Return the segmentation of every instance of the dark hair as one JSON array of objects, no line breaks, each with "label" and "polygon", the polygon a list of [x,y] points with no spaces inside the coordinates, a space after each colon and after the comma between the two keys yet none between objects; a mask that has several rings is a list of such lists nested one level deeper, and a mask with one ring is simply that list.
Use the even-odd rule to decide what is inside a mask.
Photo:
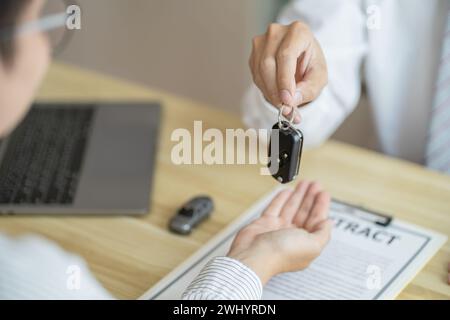
[{"label": "dark hair", "polygon": [[10,60],[12,57],[14,49],[13,40],[13,33],[20,15],[30,0],[0,0],[0,57],[4,60]]}]

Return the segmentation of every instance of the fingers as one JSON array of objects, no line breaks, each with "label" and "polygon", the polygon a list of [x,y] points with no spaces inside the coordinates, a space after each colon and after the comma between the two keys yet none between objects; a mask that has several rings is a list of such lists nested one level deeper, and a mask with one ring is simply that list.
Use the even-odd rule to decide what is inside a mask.
[{"label": "fingers", "polygon": [[263,81],[265,86],[265,97],[275,106],[279,106],[281,102],[279,93],[278,88],[276,74],[277,76],[277,62],[275,58],[279,47],[281,42],[283,38],[283,26],[276,24],[271,24],[268,28],[265,38],[265,44],[259,65],[259,70]]},{"label": "fingers", "polygon": [[322,248],[324,248],[326,244],[327,244],[331,237],[331,232],[334,225],[333,221],[329,219],[326,219],[318,224],[312,235],[316,240]]},{"label": "fingers", "polygon": [[271,202],[264,211],[262,215],[269,216],[279,216],[282,208],[291,195],[293,190],[289,189],[285,189],[277,194],[273,199]]},{"label": "fingers", "polygon": [[[252,52],[249,62],[254,82],[269,102],[276,107],[280,107],[282,103],[292,107],[296,107],[312,100],[318,95],[326,79],[326,65],[322,51],[309,28],[303,23],[297,21],[287,26],[272,23],[265,34],[254,38]],[[286,107],[284,115],[289,116],[292,110]],[[294,118],[295,123],[300,123],[300,116]]]},{"label": "fingers", "polygon": [[[276,59],[277,61],[277,80],[280,93],[281,102],[287,105],[294,106],[294,101],[301,101],[301,92],[297,89],[296,76],[299,60],[311,46],[313,38],[307,26],[298,21],[291,24],[278,50]],[[298,106],[301,102],[297,104]]]},{"label": "fingers", "polygon": [[297,86],[297,90],[301,92],[302,98],[300,101],[295,101],[293,105],[297,106],[311,102],[319,96],[322,90],[326,85],[328,81],[328,72],[323,53],[319,45],[315,45],[314,56],[308,56],[307,54],[302,58],[303,62],[298,66],[297,75],[298,80]]},{"label": "fingers", "polygon": [[263,94],[265,94],[266,90],[265,85],[261,77],[261,73],[259,71],[259,67],[265,40],[264,41],[264,36],[258,36],[254,38],[253,39],[253,43],[251,56],[250,57],[249,64],[254,82],[256,86],[260,89]]},{"label": "fingers", "polygon": [[296,226],[300,228],[304,228],[305,223],[308,218],[313,207],[316,195],[322,190],[320,184],[316,182],[312,182],[308,187],[308,188],[299,209],[294,217],[293,222]]},{"label": "fingers", "polygon": [[297,79],[303,79],[306,73],[307,69],[310,64],[312,56],[312,50],[308,50],[304,52],[304,53],[299,59],[298,63],[297,64],[296,79],[296,83],[297,81]]},{"label": "fingers", "polygon": [[313,69],[309,69],[305,75],[304,79],[298,83],[297,88],[302,94],[301,98],[298,102],[297,106],[305,104],[310,102],[316,99],[320,94],[322,90],[326,84],[323,79],[323,75],[327,72]]},{"label": "fingers", "polygon": [[330,195],[326,192],[321,192],[316,195],[313,206],[307,219],[305,222],[304,227],[307,231],[312,232],[319,223],[327,219],[330,203]]},{"label": "fingers", "polygon": [[291,223],[300,206],[308,188],[311,182],[305,181],[301,181],[296,187],[289,198],[285,203],[281,211],[280,215],[287,223]]}]

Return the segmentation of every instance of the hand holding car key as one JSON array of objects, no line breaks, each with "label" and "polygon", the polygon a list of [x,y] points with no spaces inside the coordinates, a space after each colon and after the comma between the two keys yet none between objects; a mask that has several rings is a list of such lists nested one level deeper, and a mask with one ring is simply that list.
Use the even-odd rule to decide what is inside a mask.
[{"label": "hand holding car key", "polygon": [[290,120],[283,119],[283,112],[286,105],[283,104],[279,111],[278,118],[278,122],[273,125],[272,129],[269,147],[269,160],[268,167],[271,174],[275,179],[284,184],[293,181],[298,176],[303,145],[303,133],[292,125],[296,115],[295,107],[293,109]]}]

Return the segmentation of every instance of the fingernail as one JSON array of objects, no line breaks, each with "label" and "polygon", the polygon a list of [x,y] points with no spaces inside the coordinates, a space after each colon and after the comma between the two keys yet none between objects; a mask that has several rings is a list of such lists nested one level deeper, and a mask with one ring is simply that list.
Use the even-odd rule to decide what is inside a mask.
[{"label": "fingernail", "polygon": [[296,90],[295,94],[294,95],[294,101],[295,105],[299,105],[302,104],[303,98],[302,94],[300,90]]},{"label": "fingernail", "polygon": [[289,105],[291,104],[292,97],[289,91],[287,90],[282,90],[280,93],[280,98],[282,102],[283,103]]}]

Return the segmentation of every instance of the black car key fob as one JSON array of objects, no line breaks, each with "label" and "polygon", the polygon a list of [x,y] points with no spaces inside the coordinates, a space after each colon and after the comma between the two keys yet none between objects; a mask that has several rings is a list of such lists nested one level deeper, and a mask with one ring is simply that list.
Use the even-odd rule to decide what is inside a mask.
[{"label": "black car key fob", "polygon": [[211,198],[207,196],[199,196],[192,199],[185,204],[178,210],[176,215],[170,220],[169,225],[169,229],[173,232],[180,234],[186,235],[190,233],[196,226],[209,217],[214,209],[214,204]]},{"label": "black car key fob", "polygon": [[301,131],[297,129],[288,121],[280,120],[272,127],[271,137],[269,147],[269,160],[268,167],[271,175],[279,182],[284,184],[295,180],[298,175],[300,166],[303,144],[303,135]]}]

